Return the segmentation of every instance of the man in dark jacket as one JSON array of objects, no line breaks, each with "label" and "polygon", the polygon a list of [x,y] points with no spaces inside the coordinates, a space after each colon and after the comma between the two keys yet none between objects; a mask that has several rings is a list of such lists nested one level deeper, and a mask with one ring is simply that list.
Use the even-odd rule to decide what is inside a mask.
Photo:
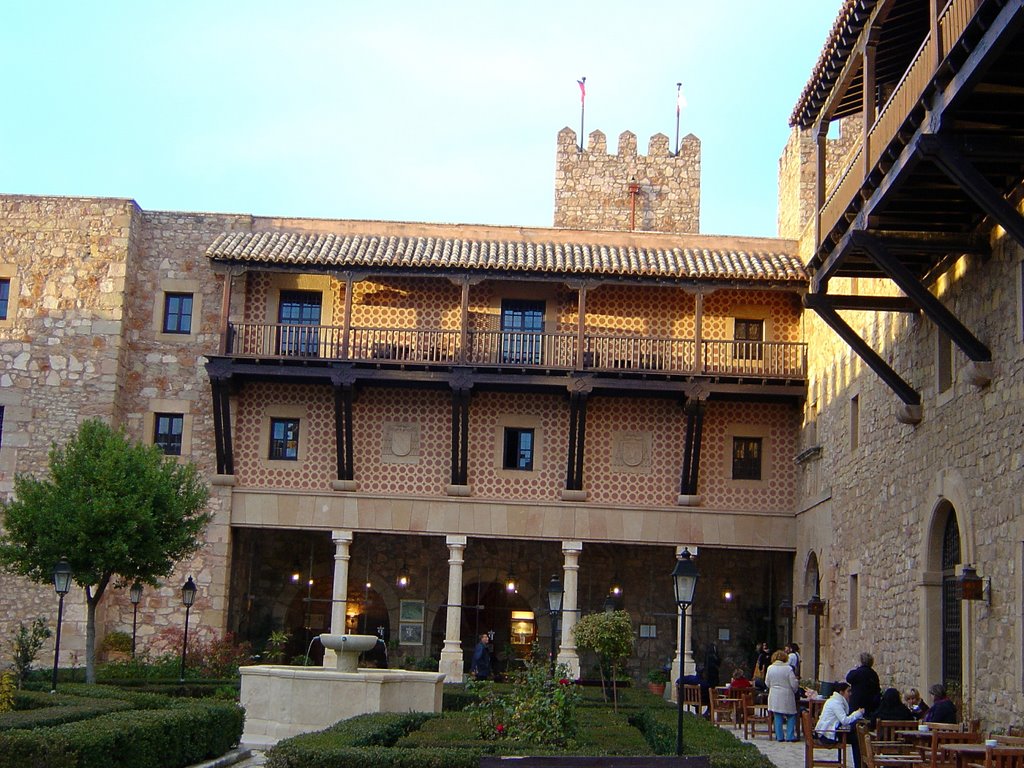
[{"label": "man in dark jacket", "polygon": [[[849,701],[850,712],[861,708],[866,712],[874,712],[880,704],[881,692],[879,677],[873,669],[874,658],[869,652],[862,652],[859,657],[860,665],[849,672],[846,677],[846,681],[851,685],[851,695]],[[851,743],[854,768],[861,768],[861,760],[857,740],[852,738]]]}]

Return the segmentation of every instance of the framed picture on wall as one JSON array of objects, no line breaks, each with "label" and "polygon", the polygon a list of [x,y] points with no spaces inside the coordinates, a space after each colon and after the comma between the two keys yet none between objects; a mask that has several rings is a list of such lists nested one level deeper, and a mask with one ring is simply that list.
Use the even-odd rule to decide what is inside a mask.
[{"label": "framed picture on wall", "polygon": [[420,623],[401,623],[399,631],[399,645],[412,645],[421,646],[423,642],[423,625]]},{"label": "framed picture on wall", "polygon": [[400,600],[400,611],[399,618],[400,622],[418,622],[422,623],[424,620],[424,601],[420,600]]}]

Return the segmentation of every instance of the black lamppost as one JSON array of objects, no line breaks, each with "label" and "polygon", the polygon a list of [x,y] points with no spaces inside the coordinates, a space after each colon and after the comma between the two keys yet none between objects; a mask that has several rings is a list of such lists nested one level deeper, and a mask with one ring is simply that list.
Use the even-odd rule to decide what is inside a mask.
[{"label": "black lamppost", "polygon": [[780,616],[786,621],[786,633],[787,631],[786,642],[788,643],[792,642],[793,626],[793,606],[791,600],[787,598],[783,598],[780,602],[779,607]]},{"label": "black lamppost", "polygon": [[195,600],[197,588],[191,576],[189,576],[186,582],[181,588],[182,602],[186,609],[185,625],[182,652],[181,657],[180,682],[184,681],[186,663],[189,617],[190,609]]},{"label": "black lamppost", "polygon": [[130,601],[133,606],[133,625],[132,634],[131,655],[134,660],[136,654],[136,639],[138,606],[141,600],[143,589],[142,583],[136,580],[131,587],[129,593]]},{"label": "black lamppost", "polygon": [[814,678],[816,682],[820,680],[820,620],[825,611],[826,604],[821,598],[817,590],[809,599],[806,606],[808,614],[814,616]]},{"label": "black lamppost", "polygon": [[53,580],[55,591],[59,596],[59,603],[55,642],[54,660],[52,676],[51,693],[56,693],[57,683],[61,630],[64,597],[70,590],[73,572],[66,558],[62,557],[53,570]]},{"label": "black lamppost", "polygon": [[680,680],[676,681],[677,691],[677,732],[676,755],[681,757],[683,750],[683,700],[681,679],[683,675],[686,620],[686,610],[692,603],[698,576],[696,567],[687,548],[684,548],[679,556],[672,574],[674,585],[676,603],[681,615],[678,653],[680,665]]},{"label": "black lamppost", "polygon": [[563,597],[563,585],[557,574],[553,574],[549,583],[547,592],[548,598],[548,603],[551,628],[551,673],[553,677],[556,666],[556,633],[559,626],[559,621]]}]

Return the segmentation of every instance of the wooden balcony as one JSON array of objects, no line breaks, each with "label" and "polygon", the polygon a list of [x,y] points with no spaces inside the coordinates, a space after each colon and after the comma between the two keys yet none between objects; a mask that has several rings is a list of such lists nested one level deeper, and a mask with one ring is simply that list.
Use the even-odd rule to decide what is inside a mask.
[{"label": "wooden balcony", "polygon": [[797,382],[806,380],[806,344],[795,342],[763,342],[703,339],[699,344],[693,339],[634,336],[584,335],[580,360],[580,339],[576,334],[487,331],[467,331],[463,350],[460,331],[356,327],[351,328],[346,339],[343,327],[277,324],[238,323],[229,325],[226,356],[239,360],[297,362],[305,364],[342,362],[385,369],[472,367],[486,369],[560,373],[586,371],[608,376],[703,376]]},{"label": "wooden balcony", "polygon": [[864,189],[870,180],[881,177],[924,119],[929,96],[936,90],[936,82],[948,79],[950,51],[955,51],[964,32],[985,0],[948,0],[937,21],[937,35],[927,34],[918,48],[905,72],[871,124],[864,126],[865,132],[861,144],[844,159],[843,167],[826,190],[818,215],[818,247],[822,248],[839,237],[859,210],[870,191]]}]

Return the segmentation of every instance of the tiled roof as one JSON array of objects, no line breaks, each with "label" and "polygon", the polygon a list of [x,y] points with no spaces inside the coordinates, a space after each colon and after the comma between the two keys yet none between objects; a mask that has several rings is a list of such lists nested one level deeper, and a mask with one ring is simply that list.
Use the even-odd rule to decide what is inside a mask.
[{"label": "tiled roof", "polygon": [[447,237],[353,235],[280,232],[222,233],[205,252],[212,261],[267,265],[288,265],[297,267],[372,268],[407,270],[456,270],[693,279],[760,281],[806,281],[807,275],[796,255],[779,251],[689,247],[647,247],[601,244],[475,239]]},{"label": "tiled roof", "polygon": [[798,100],[789,120],[790,126],[810,127],[817,118],[822,104],[834,85],[852,50],[852,42],[856,39],[878,0],[844,0],[813,71]]}]

